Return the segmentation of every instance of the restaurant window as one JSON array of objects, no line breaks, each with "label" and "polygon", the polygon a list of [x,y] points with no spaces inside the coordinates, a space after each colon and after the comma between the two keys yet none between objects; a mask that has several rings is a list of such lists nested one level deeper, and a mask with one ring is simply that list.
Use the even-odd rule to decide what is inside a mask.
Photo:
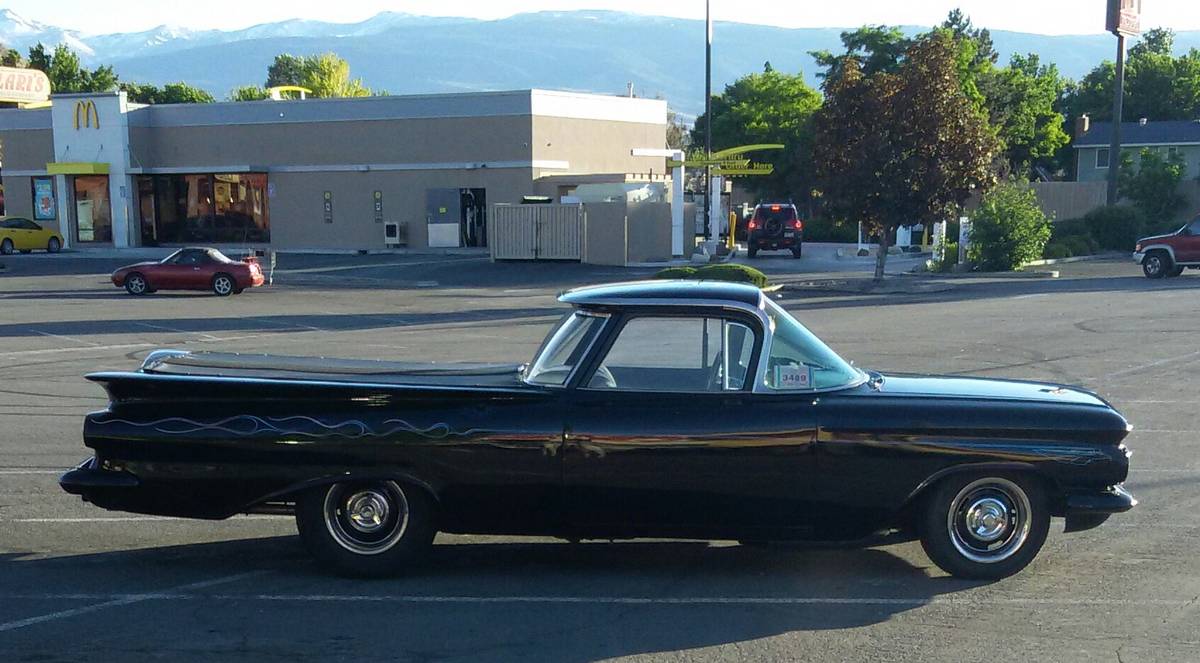
[{"label": "restaurant window", "polygon": [[73,183],[75,207],[75,224],[76,240],[81,243],[98,242],[112,242],[112,228],[111,209],[109,199],[109,179],[107,175],[73,177]]},{"label": "restaurant window", "polygon": [[144,176],[138,182],[144,237],[148,234],[146,224],[153,224],[153,236],[158,243],[268,243],[270,239],[270,225],[267,198],[267,175],[263,173],[218,173]]}]

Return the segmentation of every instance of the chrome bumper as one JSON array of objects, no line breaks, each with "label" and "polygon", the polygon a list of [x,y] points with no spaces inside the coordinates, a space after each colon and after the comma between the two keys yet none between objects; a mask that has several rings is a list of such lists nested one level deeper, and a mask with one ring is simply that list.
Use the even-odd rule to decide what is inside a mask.
[{"label": "chrome bumper", "polygon": [[1144,253],[1136,251],[1132,253],[1132,258],[1134,262],[1140,265],[1141,264],[1145,254]]}]

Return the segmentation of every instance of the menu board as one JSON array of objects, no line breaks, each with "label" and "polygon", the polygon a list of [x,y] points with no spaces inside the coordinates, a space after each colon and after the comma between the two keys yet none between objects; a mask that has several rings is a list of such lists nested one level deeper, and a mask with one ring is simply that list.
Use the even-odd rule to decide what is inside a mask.
[{"label": "menu board", "polygon": [[57,216],[56,211],[56,203],[53,190],[53,182],[51,178],[35,178],[33,182],[34,204],[34,218],[37,220],[55,220]]}]

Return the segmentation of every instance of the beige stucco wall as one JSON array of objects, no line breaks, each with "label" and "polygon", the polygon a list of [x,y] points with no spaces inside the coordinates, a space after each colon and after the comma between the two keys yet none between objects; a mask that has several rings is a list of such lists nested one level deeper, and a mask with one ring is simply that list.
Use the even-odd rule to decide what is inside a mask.
[{"label": "beige stucco wall", "polygon": [[624,266],[627,262],[626,207],[625,203],[589,203],[584,206],[586,217],[582,262],[593,264]]},{"label": "beige stucco wall", "polygon": [[654,262],[671,260],[671,216],[669,203],[635,203],[627,207],[627,258],[629,263]]},{"label": "beige stucco wall", "polygon": [[[533,160],[568,161],[570,173],[653,173],[661,174],[665,172],[665,159],[660,157],[632,157],[629,151],[634,148],[660,148],[666,145],[666,125],[542,116],[534,116],[532,120]],[[562,171],[542,170],[537,175],[552,175]]]},{"label": "beige stucco wall", "polygon": [[[498,169],[488,170],[380,171],[376,172],[268,173],[268,180],[275,193],[268,201],[271,224],[271,245],[277,249],[378,249],[384,247],[383,225],[374,221],[374,190],[382,191],[384,220],[407,223],[408,247],[421,248],[428,246],[425,219],[425,195],[428,188],[485,188],[488,203],[515,203],[531,188],[532,177],[530,169]],[[324,223],[323,191],[332,192],[333,223]]]},{"label": "beige stucco wall", "polygon": [[18,216],[33,219],[33,202],[31,177],[25,176],[3,176],[4,191],[5,216]]},{"label": "beige stucco wall", "polygon": [[382,164],[440,163],[530,160],[530,129],[528,116],[501,116],[497,117],[348,121],[155,128],[133,127],[130,132],[131,163],[158,168],[243,165]]},{"label": "beige stucco wall", "polygon": [[5,131],[0,139],[3,144],[3,170],[42,170],[46,169],[46,164],[55,160],[53,136],[52,129],[29,129],[21,130]]}]

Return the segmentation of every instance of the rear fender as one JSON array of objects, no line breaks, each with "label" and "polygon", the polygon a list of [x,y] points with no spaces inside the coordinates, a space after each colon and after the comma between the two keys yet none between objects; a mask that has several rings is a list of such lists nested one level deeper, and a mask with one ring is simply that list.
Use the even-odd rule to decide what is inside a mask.
[{"label": "rear fender", "polygon": [[401,471],[368,471],[364,472],[348,471],[343,473],[327,475],[292,484],[283,489],[272,492],[240,507],[235,513],[245,513],[264,503],[294,498],[305,491],[347,481],[397,481],[416,486],[424,490],[437,505],[441,501],[439,492],[433,485],[409,472]]}]

